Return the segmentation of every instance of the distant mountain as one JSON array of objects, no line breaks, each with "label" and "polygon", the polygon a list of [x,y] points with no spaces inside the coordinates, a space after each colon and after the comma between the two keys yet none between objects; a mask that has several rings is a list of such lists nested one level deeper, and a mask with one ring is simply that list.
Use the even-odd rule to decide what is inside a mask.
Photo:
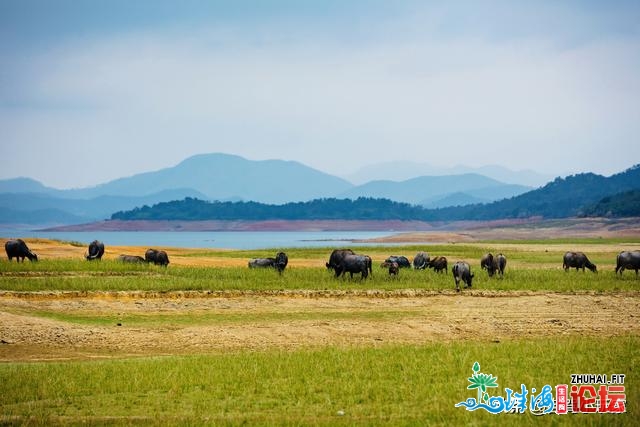
[{"label": "distant mountain", "polygon": [[460,165],[453,167],[440,167],[425,163],[406,161],[393,161],[366,166],[351,174],[345,175],[344,178],[358,185],[373,181],[382,180],[403,181],[422,176],[433,176],[456,175],[473,173],[483,175],[501,182],[521,185],[535,188],[543,185],[552,180],[554,176],[537,172],[532,170],[520,170],[516,171],[497,165],[492,165],[477,167],[472,167]]},{"label": "distant mountain", "polygon": [[130,209],[141,206],[154,204],[165,201],[181,199],[188,197],[203,197],[202,193],[191,190],[178,190],[168,190],[147,196],[139,197],[113,196],[101,196],[91,199],[73,199],[61,198],[42,193],[6,193],[0,194],[0,223],[55,225],[89,222],[109,218],[114,211]]},{"label": "distant mountain", "polygon": [[443,197],[437,196],[429,200],[424,200],[421,204],[426,208],[432,209],[455,206],[463,206],[473,204],[489,203],[491,200],[478,197],[475,197],[463,192],[454,192],[456,193],[451,193]]},{"label": "distant mountain", "polygon": [[561,178],[557,178],[543,187],[518,196],[484,205],[469,205],[461,207],[452,207],[433,210],[429,215],[429,220],[480,220],[510,218],[525,218],[537,216],[548,218],[561,218],[582,215],[585,208],[597,202],[606,197],[626,191],[640,189],[640,164],[623,172],[607,177],[590,173],[579,174]]},{"label": "distant mountain", "polygon": [[30,178],[20,177],[21,178],[16,178],[4,180],[0,180],[0,193],[48,193],[55,190],[44,186],[43,184],[36,180]]},{"label": "distant mountain", "polygon": [[349,182],[311,168],[297,162],[278,160],[252,161],[233,155],[217,153],[198,155],[188,158],[176,166],[119,179],[95,187],[79,190],[73,190],[73,197],[91,198],[102,195],[143,196],[170,189],[188,188],[203,194],[209,200],[249,200],[270,203],[283,203],[331,196],[337,192],[344,191],[352,186]]},{"label": "distant mountain", "polygon": [[537,216],[562,217],[582,214],[584,208],[616,193],[640,188],[639,168],[635,167],[609,178],[589,173],[559,178],[536,190],[517,184],[510,184],[476,173],[441,176],[422,176],[401,181],[379,180],[356,186],[343,179],[332,176],[296,162],[278,160],[254,161],[228,154],[205,154],[191,157],[172,167],[119,179],[95,187],[67,190],[53,189],[27,177],[0,181],[0,223],[58,225],[107,219],[114,213],[187,198],[208,201],[235,202],[248,202],[277,205],[328,199],[380,199],[435,209],[425,210],[422,220],[487,219]]},{"label": "distant mountain", "polygon": [[295,162],[278,160],[250,161],[238,156],[223,154],[207,154],[190,157],[176,166],[119,179],[93,187],[65,190],[54,189],[28,178],[19,178],[0,181],[0,208],[5,209],[5,214],[0,217],[0,223],[64,224],[94,221],[110,217],[114,212],[188,197],[206,200],[234,201],[247,200],[269,203],[283,203],[332,196],[353,186],[349,182]]},{"label": "distant mountain", "polygon": [[424,176],[399,182],[393,181],[374,181],[358,186],[337,195],[337,197],[355,199],[359,197],[365,197],[380,198],[419,205],[429,206],[436,200],[447,200],[452,194],[463,193],[469,198],[488,202],[514,196],[529,191],[531,187],[507,184],[495,180],[479,174],[464,174],[462,175],[438,176]]},{"label": "distant mountain", "polygon": [[86,222],[86,218],[68,213],[68,212],[53,208],[28,211],[8,208],[4,208],[0,210],[0,224],[11,224],[23,226],[32,225],[36,225],[40,226],[49,225],[49,226],[67,224],[76,224]]}]

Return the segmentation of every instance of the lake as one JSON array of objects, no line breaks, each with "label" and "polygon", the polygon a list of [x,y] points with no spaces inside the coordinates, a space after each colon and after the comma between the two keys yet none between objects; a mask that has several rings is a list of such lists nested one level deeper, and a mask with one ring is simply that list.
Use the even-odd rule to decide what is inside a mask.
[{"label": "lake", "polygon": [[369,239],[391,235],[394,232],[348,231],[323,231],[311,232],[307,231],[295,232],[280,231],[250,232],[237,231],[233,232],[122,232],[105,231],[86,232],[59,232],[0,230],[0,238],[45,238],[66,241],[74,241],[87,244],[96,239],[108,245],[163,247],[251,249],[306,247],[372,246],[376,244],[354,243],[354,240]]}]

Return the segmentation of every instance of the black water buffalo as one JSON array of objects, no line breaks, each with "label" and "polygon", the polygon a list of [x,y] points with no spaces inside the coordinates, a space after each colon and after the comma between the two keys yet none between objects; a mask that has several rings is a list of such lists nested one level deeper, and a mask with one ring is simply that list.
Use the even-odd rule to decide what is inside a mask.
[{"label": "black water buffalo", "polygon": [[494,257],[492,253],[487,253],[482,256],[480,263],[481,267],[481,269],[486,270],[490,278],[493,276],[496,270],[496,263],[494,259]]},{"label": "black water buffalo", "polygon": [[97,240],[93,240],[89,245],[87,254],[85,254],[85,258],[90,261],[96,259],[100,260],[104,254],[104,244]]},{"label": "black water buffalo", "polygon": [[456,291],[460,292],[459,282],[462,280],[467,288],[472,286],[472,280],[474,275],[471,271],[469,264],[463,261],[457,261],[452,268],[452,272],[455,280]]},{"label": "black water buffalo", "polygon": [[400,268],[410,268],[411,264],[407,257],[403,256],[397,256],[393,255],[389,257],[381,264],[382,269],[383,268],[388,268],[389,264],[396,262]]},{"label": "black water buffalo", "polygon": [[5,243],[5,250],[10,262],[14,256],[18,262],[22,261],[23,263],[25,258],[27,258],[31,261],[38,261],[37,255],[30,250],[26,244],[22,239],[16,239],[14,240],[10,240]]},{"label": "black water buffalo", "polygon": [[288,256],[283,252],[279,252],[276,254],[275,261],[275,266],[276,270],[280,273],[282,273],[286,267],[288,263]]},{"label": "black water buffalo", "polygon": [[144,258],[140,256],[128,255],[121,255],[117,258],[117,262],[118,261],[126,263],[144,263],[148,262]]},{"label": "black water buffalo", "polygon": [[250,259],[248,262],[248,267],[251,268],[275,268],[276,266],[276,259],[271,257],[267,257],[269,258],[258,258]]},{"label": "black water buffalo", "polygon": [[338,265],[334,269],[336,278],[345,273],[349,272],[352,279],[354,273],[361,273],[361,280],[367,278],[370,271],[372,262],[370,257],[366,255],[345,254]]},{"label": "black water buffalo", "polygon": [[640,250],[635,250],[633,251],[623,251],[618,254],[616,261],[616,267],[615,272],[621,275],[625,269],[634,270],[638,278],[638,271],[640,268]]},{"label": "black water buffalo", "polygon": [[326,264],[327,269],[331,270],[336,268],[341,262],[345,255],[354,255],[355,253],[350,249],[334,249],[331,254],[329,260]]},{"label": "black water buffalo", "polygon": [[422,270],[426,268],[429,262],[429,256],[427,253],[423,252],[418,252],[414,258],[413,261],[413,265],[414,269],[418,269]]},{"label": "black water buffalo", "polygon": [[506,267],[507,260],[505,256],[501,253],[499,253],[494,259],[494,264],[501,278],[504,276],[504,271]]},{"label": "black water buffalo", "polygon": [[446,273],[448,270],[448,265],[446,257],[441,256],[437,256],[429,260],[427,267],[429,268],[433,268],[435,272],[441,273],[444,270]]},{"label": "black water buffalo", "polygon": [[571,268],[576,268],[576,270],[582,269],[583,273],[586,266],[591,272],[597,273],[596,265],[590,262],[585,254],[581,252],[565,252],[563,259],[563,267],[566,272]]},{"label": "black water buffalo", "polygon": [[388,268],[389,274],[390,275],[397,275],[399,272],[399,267],[397,262],[393,262],[391,263],[390,263]]},{"label": "black water buffalo", "polygon": [[166,252],[162,250],[152,249],[148,249],[145,253],[145,258],[146,262],[151,263],[155,265],[167,266],[170,262],[168,256]]}]

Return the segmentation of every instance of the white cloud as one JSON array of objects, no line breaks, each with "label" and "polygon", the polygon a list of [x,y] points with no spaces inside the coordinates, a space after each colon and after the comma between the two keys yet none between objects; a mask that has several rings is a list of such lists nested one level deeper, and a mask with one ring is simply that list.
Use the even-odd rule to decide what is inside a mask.
[{"label": "white cloud", "polygon": [[[435,37],[432,29],[422,34],[412,25],[408,37],[389,33],[402,26],[397,22],[381,30],[376,41],[340,43],[339,36],[282,43],[280,37],[262,39],[261,43],[226,29],[136,33],[61,45],[21,65],[22,76],[4,96],[7,106],[0,109],[0,135],[3,153],[17,160],[2,172],[6,176],[29,175],[61,187],[95,184],[124,175],[175,164],[191,154],[219,151],[235,153],[254,159],[279,158],[296,160],[333,173],[346,174],[358,167],[386,160],[423,160],[441,165],[502,163],[515,169],[529,168],[554,173],[591,169],[609,174],[629,165],[629,159],[640,158],[637,137],[640,126],[640,46],[636,38],[599,38],[569,47],[528,33],[519,38],[474,37],[470,33]],[[602,156],[601,147],[627,152],[624,158]],[[99,157],[86,147],[101,147]]]}]

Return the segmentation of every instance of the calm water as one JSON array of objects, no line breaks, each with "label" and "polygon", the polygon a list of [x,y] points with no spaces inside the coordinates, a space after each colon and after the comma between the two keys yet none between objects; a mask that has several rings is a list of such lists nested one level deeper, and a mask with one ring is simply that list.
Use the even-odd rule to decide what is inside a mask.
[{"label": "calm water", "polygon": [[336,232],[52,232],[30,231],[0,230],[0,237],[7,238],[30,238],[34,237],[70,241],[75,241],[87,244],[95,239],[102,241],[107,245],[120,245],[160,247],[220,248],[239,249],[252,249],[298,247],[340,247],[345,245],[354,246],[372,246],[365,243],[353,243],[353,240],[376,238],[390,235],[394,232],[368,232],[358,231]]}]

